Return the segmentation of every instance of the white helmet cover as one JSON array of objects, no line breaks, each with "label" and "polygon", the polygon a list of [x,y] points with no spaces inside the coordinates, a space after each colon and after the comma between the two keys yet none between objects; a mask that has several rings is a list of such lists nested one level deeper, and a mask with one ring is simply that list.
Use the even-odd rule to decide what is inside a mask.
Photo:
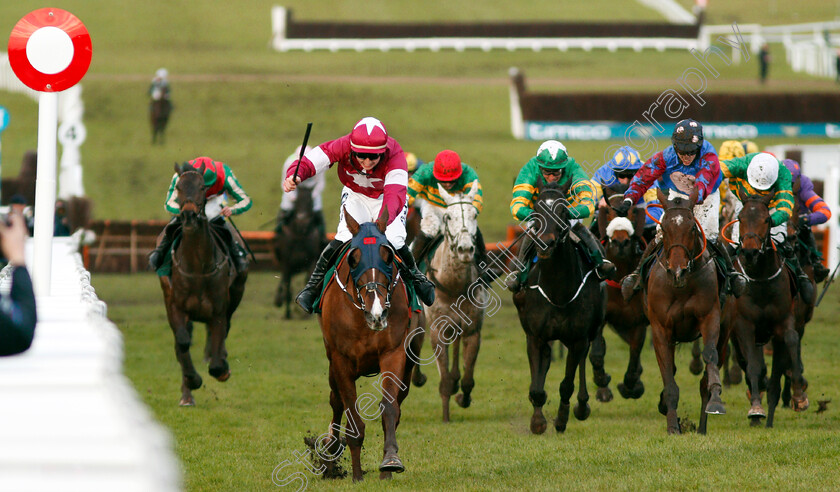
[{"label": "white helmet cover", "polygon": [[779,163],[777,159],[771,155],[766,153],[760,153],[751,159],[747,171],[747,182],[754,188],[760,190],[766,190],[773,186],[778,178],[779,168]]}]

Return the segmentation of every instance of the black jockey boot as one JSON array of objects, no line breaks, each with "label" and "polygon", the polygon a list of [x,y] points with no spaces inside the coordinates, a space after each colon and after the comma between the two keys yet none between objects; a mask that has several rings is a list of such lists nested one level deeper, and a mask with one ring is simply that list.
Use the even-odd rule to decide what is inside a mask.
[{"label": "black jockey boot", "polygon": [[518,270],[514,268],[512,272],[508,276],[505,283],[506,286],[511,292],[516,293],[522,288],[522,284],[521,280],[522,274],[530,268],[530,261],[533,257],[535,250],[535,242],[529,234],[525,234],[521,245],[517,255],[518,263],[524,266],[525,270]]},{"label": "black jockey boot", "polygon": [[211,220],[210,224],[224,240],[228,253],[233,261],[235,270],[239,273],[246,271],[248,267],[248,261],[247,254],[243,246],[236,240],[235,236],[239,234],[221,215]]},{"label": "black jockey boot", "polygon": [[397,252],[402,261],[403,273],[407,280],[411,281],[418,296],[425,306],[431,306],[435,298],[435,288],[433,283],[417,268],[416,263],[411,251],[407,245],[403,245]]},{"label": "black jockey boot", "polygon": [[788,240],[783,243],[779,246],[787,264],[788,264],[796,277],[797,286],[799,290],[799,294],[804,302],[809,305],[814,303],[815,297],[815,291],[814,286],[809,278],[802,269],[792,241]]},{"label": "black jockey boot", "polygon": [[342,246],[344,242],[335,239],[329,242],[316,262],[314,269],[306,285],[296,298],[295,301],[303,310],[310,314],[313,312],[313,304],[320,292],[323,279],[332,257]]},{"label": "black jockey boot", "polygon": [[661,243],[654,235],[654,239],[649,242],[635,270],[622,279],[621,284],[621,293],[623,298],[627,303],[634,296],[637,291],[641,289],[641,273],[644,266],[651,261],[654,256],[654,252],[660,247]]},{"label": "black jockey boot", "polygon": [[599,242],[593,234],[584,226],[579,221],[572,226],[572,231],[578,236],[585,247],[591,260],[594,263],[597,276],[601,279],[613,279],[615,275],[616,269],[614,264],[605,258]]},{"label": "black jockey boot", "polygon": [[726,288],[723,292],[731,294],[737,298],[742,295],[746,287],[746,278],[742,273],[735,270],[733,264],[732,260],[727,249],[718,237],[707,242],[717,259],[719,259],[718,264],[721,269],[723,274],[726,279]]},{"label": "black jockey boot", "polygon": [[814,273],[814,279],[817,284],[823,282],[830,272],[830,270],[822,264],[822,257],[816,244],[815,238],[811,229],[810,226],[800,228],[798,235],[799,239],[804,243],[808,250],[808,255],[810,258]]},{"label": "black jockey boot", "polygon": [[491,268],[491,264],[487,256],[486,245],[482,234],[478,226],[476,230],[474,261],[479,270],[479,278],[488,284],[500,276],[501,273]]},{"label": "black jockey boot", "polygon": [[154,271],[160,268],[165,258],[168,251],[170,250],[179,230],[181,225],[179,216],[174,216],[164,228],[159,244],[149,253],[148,259],[150,269]]},{"label": "black jockey boot", "polygon": [[429,254],[428,248],[436,239],[428,236],[421,231],[415,236],[411,246],[411,252],[414,259],[421,262],[425,261],[425,257]]}]

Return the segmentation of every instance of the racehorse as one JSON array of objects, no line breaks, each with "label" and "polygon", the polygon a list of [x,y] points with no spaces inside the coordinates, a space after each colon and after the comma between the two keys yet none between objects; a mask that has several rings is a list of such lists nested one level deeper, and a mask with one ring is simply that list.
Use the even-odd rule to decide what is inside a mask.
[{"label": "racehorse", "polygon": [[280,220],[282,214],[278,217],[278,221],[273,242],[273,249],[275,257],[280,267],[281,277],[275,297],[274,304],[278,307],[285,305],[285,319],[291,319],[291,280],[297,273],[306,272],[311,272],[324,246],[325,239],[318,230],[313,209],[312,188],[298,187],[292,220],[287,224],[282,224]]},{"label": "racehorse", "polygon": [[[439,185],[440,196],[447,205],[442,219],[443,239],[429,263],[427,275],[437,288],[433,305],[426,308],[426,315],[430,325],[431,344],[437,357],[436,362],[440,376],[439,393],[442,401],[443,421],[450,422],[450,397],[458,392],[459,382],[462,393],[455,396],[456,403],[464,409],[471,405],[471,392],[475,385],[474,371],[481,340],[481,333],[487,296],[485,284],[476,281],[479,272],[474,262],[477,210],[471,205],[477,191],[476,181],[467,194],[455,193],[451,195]],[[464,373],[462,381],[459,366],[459,349],[462,342],[464,353]],[[452,360],[450,364],[448,347],[453,344]]]},{"label": "racehorse", "polygon": [[247,271],[237,273],[221,238],[212,228],[204,212],[205,201],[204,166],[197,171],[187,163],[180,167],[175,163],[175,170],[179,175],[176,185],[182,225],[179,244],[172,253],[172,275],[159,277],[164,296],[168,320],[175,337],[175,352],[182,369],[181,406],[191,406],[196,404],[191,391],[200,387],[203,381],[195,369],[189,352],[192,340],[193,321],[204,322],[207,328],[207,339],[205,349],[205,359],[209,359],[209,373],[221,382],[227,381],[231,374],[227,360],[225,340],[230,330],[231,318],[242,298],[247,277]]},{"label": "racehorse", "polygon": [[[605,322],[629,345],[630,355],[623,382],[618,384],[618,389],[623,398],[639,399],[644,394],[644,385],[641,380],[642,368],[640,355],[645,341],[648,323],[645,315],[642,296],[634,296],[626,302],[621,295],[620,283],[607,279],[606,284],[607,305]],[[635,207],[631,208],[626,218],[618,217],[611,206],[623,199],[623,193],[605,187],[604,192],[608,206],[599,208],[597,222],[601,240],[605,247],[605,257],[616,266],[616,277],[621,278],[633,272],[639,262],[646,247],[642,233],[645,222],[644,210]],[[602,325],[591,348],[590,361],[593,367],[593,379],[599,388],[595,397],[600,401],[610,401],[613,395],[608,386],[611,378],[604,370],[604,356],[606,349]]]},{"label": "racehorse", "polygon": [[[770,233],[770,215],[768,207],[771,196],[765,197],[751,197],[744,202],[744,206],[739,215],[740,229],[740,242],[735,264],[749,279],[747,291],[740,297],[733,300],[728,313],[732,325],[737,359],[745,372],[751,406],[747,415],[753,425],[760,425],[760,419],[767,417],[766,427],[772,427],[774,413],[781,394],[781,377],[787,370],[791,370],[793,408],[798,411],[807,409],[808,401],[806,393],[807,383],[802,375],[800,340],[802,333],[797,330],[795,312],[796,293],[793,286],[794,279],[776,248]],[[770,340],[773,344],[772,374],[767,384],[769,413],[765,413],[761,403],[761,397],[765,384],[766,369],[762,347]]]},{"label": "racehorse", "polygon": [[152,144],[158,143],[163,144],[165,139],[165,131],[172,109],[171,102],[167,99],[161,97],[159,98],[153,98],[150,104],[150,119],[152,134]]},{"label": "racehorse", "polygon": [[671,192],[671,199],[658,189],[657,196],[664,209],[660,224],[662,233],[662,253],[654,262],[644,289],[645,311],[650,324],[655,352],[664,386],[658,406],[660,413],[666,416],[668,434],[680,434],[680,427],[677,415],[679,389],[674,378],[676,367],[674,362],[675,344],[693,341],[702,335],[705,370],[700,383],[701,403],[701,417],[697,432],[706,434],[708,414],[725,414],[725,408],[721,400],[720,355],[728,340],[728,328],[721,326],[721,309],[719,297],[719,285],[714,261],[707,249],[705,234],[693,214],[693,208],[698,196],[698,190],[694,189],[688,197]]},{"label": "racehorse", "polygon": [[584,421],[590,414],[585,374],[586,358],[591,342],[604,322],[606,301],[604,289],[594,271],[594,266],[584,263],[571,235],[570,214],[564,190],[555,183],[546,184],[540,177],[535,195],[533,220],[539,229],[531,232],[537,251],[538,260],[532,269],[523,288],[512,296],[526,337],[531,379],[529,399],[534,409],[530,423],[531,433],[540,434],[546,430],[546,420],[541,410],[546,401],[545,381],[551,360],[550,340],[560,340],[567,348],[565,375],[559,389],[561,399],[554,425],[557,432],[564,432],[569,418],[570,399],[575,389],[575,374],[579,367],[580,377],[574,417]]},{"label": "racehorse", "polygon": [[[348,229],[353,235],[349,252],[340,261],[323,294],[319,318],[329,365],[330,403],[333,413],[326,449],[337,458],[343,449],[337,434],[341,429],[342,415],[346,415],[348,427],[343,429],[351,454],[354,481],[363,480],[360,454],[365,435],[365,419],[376,418],[381,412],[384,437],[384,454],[379,468],[381,479],[390,478],[392,472],[401,472],[405,469],[397,453],[396,430],[400,421],[401,411],[400,406],[410,389],[409,379],[416,360],[407,356],[407,350],[419,355],[416,338],[409,338],[410,306],[405,285],[398,273],[394,251],[384,236],[388,216],[387,207],[383,207],[382,213],[375,223],[370,222],[359,225],[345,209],[344,216]],[[374,386],[383,396],[380,406],[372,405],[371,393],[361,395],[358,401],[355,381],[360,377],[381,373],[381,386]],[[375,416],[359,414],[372,407],[380,410]],[[326,466],[335,466],[334,460]]]}]

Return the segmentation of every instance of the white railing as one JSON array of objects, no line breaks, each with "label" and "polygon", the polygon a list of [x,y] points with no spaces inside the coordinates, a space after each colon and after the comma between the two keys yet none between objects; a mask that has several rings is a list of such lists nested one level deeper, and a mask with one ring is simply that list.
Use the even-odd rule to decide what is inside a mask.
[{"label": "white railing", "polygon": [[[3,416],[0,423],[0,491],[47,491],[51,490],[96,492],[129,491],[178,491],[181,486],[181,474],[169,433],[156,423],[122,372],[123,346],[121,332],[106,317],[108,308],[96,295],[73,238],[54,238],[50,296],[37,297],[38,322],[32,347],[22,354],[0,358],[0,406]],[[9,268],[0,271],[0,288],[9,288]],[[27,244],[27,260],[31,259],[32,240]]]}]

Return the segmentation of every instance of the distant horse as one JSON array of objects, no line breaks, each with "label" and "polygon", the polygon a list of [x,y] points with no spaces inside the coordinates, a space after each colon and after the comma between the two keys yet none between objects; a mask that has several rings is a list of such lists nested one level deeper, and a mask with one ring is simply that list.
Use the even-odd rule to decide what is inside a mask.
[{"label": "distant horse", "polygon": [[[463,393],[455,396],[457,404],[463,408],[469,407],[471,402],[471,392],[475,385],[474,371],[481,340],[481,333],[487,296],[485,284],[476,281],[478,273],[474,260],[477,225],[477,210],[471,205],[477,189],[477,181],[467,194],[457,193],[451,195],[439,186],[440,195],[446,205],[442,221],[443,239],[429,263],[427,275],[437,288],[434,304],[425,309],[430,328],[430,338],[440,376],[439,393],[442,401],[443,421],[450,422],[450,396],[458,393],[459,383]],[[459,349],[462,342],[464,351],[464,373],[462,381],[459,366]],[[450,364],[448,347],[451,343],[453,347],[452,359]]]},{"label": "distant horse", "polygon": [[282,277],[279,283],[274,302],[277,307],[286,306],[285,313],[285,319],[291,319],[291,298],[292,294],[291,281],[294,275],[303,272],[310,273],[322,250],[325,246],[325,239],[318,229],[313,209],[312,188],[298,187],[293,216],[289,224],[281,224],[279,216],[273,243],[274,255],[279,264]]},{"label": "distant horse", "polygon": [[209,359],[209,373],[218,380],[224,382],[232,375],[226,358],[225,340],[229,332],[231,318],[242,298],[248,271],[237,273],[222,240],[213,229],[204,213],[206,199],[203,175],[205,169],[196,170],[187,164],[182,168],[175,164],[175,170],[179,175],[176,186],[182,224],[179,246],[172,252],[172,272],[170,277],[159,277],[164,296],[168,320],[175,337],[175,352],[182,369],[181,406],[191,406],[195,404],[191,391],[200,387],[203,381],[194,368],[190,354],[194,321],[206,323],[208,335],[205,350],[205,359]]},{"label": "distant horse", "polygon": [[570,214],[564,191],[555,183],[545,184],[540,177],[532,216],[540,229],[533,231],[538,260],[530,272],[526,284],[512,296],[526,337],[531,379],[529,397],[534,409],[530,424],[531,433],[540,434],[546,430],[546,420],[541,411],[547,398],[544,388],[546,376],[551,362],[551,340],[559,340],[569,349],[565,361],[565,376],[560,385],[560,402],[554,426],[559,433],[565,431],[569,416],[570,400],[575,388],[574,377],[579,368],[580,375],[575,416],[578,420],[585,420],[590,414],[585,374],[586,358],[591,342],[604,322],[606,302],[604,288],[594,272],[594,266],[585,263],[571,237]]},{"label": "distant horse", "polygon": [[[354,482],[363,479],[360,456],[365,434],[365,419],[371,419],[370,410],[363,417],[359,414],[372,407],[381,413],[384,436],[384,454],[379,468],[381,478],[391,478],[391,473],[405,471],[397,452],[396,430],[400,421],[401,411],[400,406],[410,389],[409,379],[416,360],[407,356],[407,350],[419,355],[419,348],[409,336],[410,306],[403,280],[398,273],[394,252],[384,235],[388,214],[386,206],[376,223],[369,222],[360,225],[345,210],[344,219],[353,236],[350,249],[338,265],[335,276],[329,280],[323,296],[319,318],[329,365],[330,403],[333,413],[326,449],[337,458],[343,449],[337,434],[341,429],[342,416],[346,414],[348,427],[343,429],[350,449]],[[383,396],[379,406],[371,405],[370,393],[362,394],[358,402],[355,381],[360,377],[381,373],[381,386],[374,386]],[[336,465],[333,461],[327,463],[328,468]],[[363,408],[359,402],[363,400],[368,403]]]},{"label": "distant horse", "polygon": [[150,103],[150,119],[152,134],[152,144],[158,143],[163,144],[165,139],[165,131],[172,109],[171,101],[162,97],[155,99],[154,97]]},{"label": "distant horse", "polygon": [[719,285],[715,263],[706,247],[706,237],[693,213],[693,208],[697,201],[698,192],[696,188],[688,197],[679,197],[669,200],[661,190],[657,190],[657,195],[664,208],[661,223],[663,252],[654,263],[645,286],[645,312],[650,323],[654,347],[664,387],[660,395],[659,410],[667,419],[668,434],[681,433],[677,413],[679,391],[674,376],[676,369],[674,357],[676,343],[690,342],[702,335],[704,349],[702,353],[705,369],[700,385],[701,401],[701,417],[697,432],[706,434],[708,414],[722,414],[726,411],[721,399],[720,356],[728,340],[728,330],[721,326],[721,310],[719,298]]},{"label": "distant horse", "polygon": [[[802,375],[800,344],[801,333],[797,332],[795,309],[796,294],[793,285],[794,279],[786,267],[783,259],[776,249],[770,234],[770,216],[768,205],[771,197],[752,197],[744,202],[744,207],[739,215],[740,229],[740,242],[735,264],[749,279],[747,291],[740,297],[733,300],[728,312],[732,325],[737,359],[745,372],[751,406],[747,415],[753,425],[760,425],[760,419],[767,417],[766,427],[772,427],[774,413],[781,395],[781,378],[787,370],[791,370],[794,409],[800,411],[808,408],[807,383]],[[762,392],[765,388],[766,368],[762,346],[769,341],[773,343],[773,354],[772,373],[767,384],[769,413],[765,413],[761,404]]]},{"label": "distant horse", "polygon": [[[641,380],[642,368],[640,355],[645,341],[648,323],[645,315],[642,296],[633,296],[628,302],[623,299],[619,283],[611,280],[606,280],[607,303],[605,320],[620,337],[629,345],[630,357],[623,381],[617,386],[622,397],[637,399],[644,394],[644,385]],[[633,272],[640,260],[647,244],[642,235],[645,222],[645,214],[643,209],[632,207],[628,213],[627,218],[617,217],[610,205],[617,205],[624,195],[605,187],[605,197],[609,206],[599,208],[597,220],[601,240],[605,246],[606,258],[616,266],[616,277],[620,279]],[[600,401],[610,401],[613,395],[608,386],[611,378],[604,370],[604,357],[606,346],[602,326],[591,348],[590,361],[593,366],[593,379],[599,388],[595,397]]]}]

